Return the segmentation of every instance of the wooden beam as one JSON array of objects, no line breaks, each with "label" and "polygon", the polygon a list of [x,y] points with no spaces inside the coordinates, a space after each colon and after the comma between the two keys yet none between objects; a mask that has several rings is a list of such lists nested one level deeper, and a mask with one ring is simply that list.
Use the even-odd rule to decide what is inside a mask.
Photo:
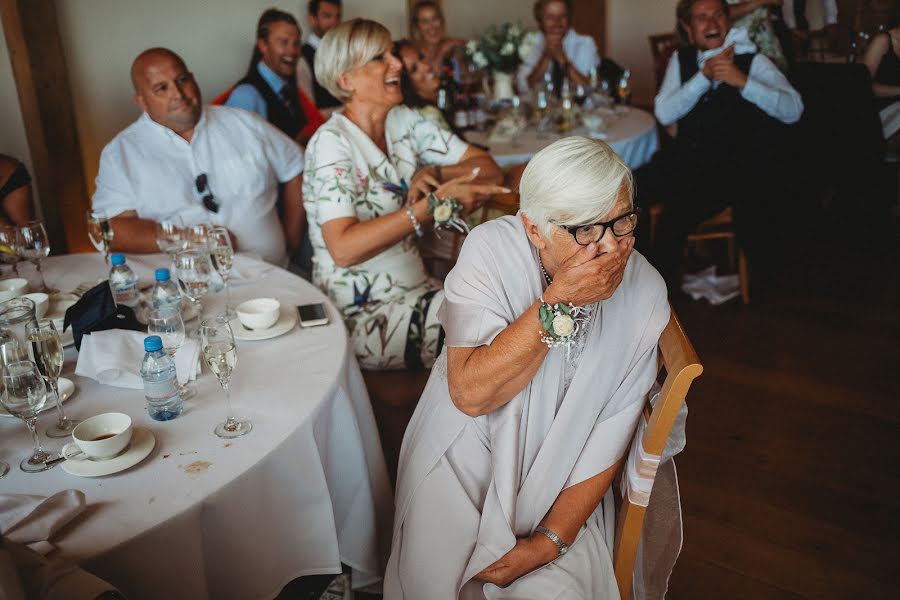
[{"label": "wooden beam", "polygon": [[83,249],[87,246],[85,212],[89,204],[70,86],[58,25],[54,0],[0,0],[0,12],[32,160],[34,181],[38,190],[44,219],[54,254],[64,253],[70,249]]}]

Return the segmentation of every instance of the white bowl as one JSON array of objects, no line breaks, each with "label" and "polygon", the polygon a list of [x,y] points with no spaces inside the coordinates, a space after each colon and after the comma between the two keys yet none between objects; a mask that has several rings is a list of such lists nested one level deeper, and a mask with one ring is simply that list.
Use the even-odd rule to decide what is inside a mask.
[{"label": "white bowl", "polygon": [[[84,420],[74,429],[72,435],[75,445],[90,458],[103,459],[114,457],[124,449],[131,440],[133,429],[131,416],[121,413],[104,413]],[[66,450],[72,447],[68,444],[62,451],[67,457],[71,454]]]},{"label": "white bowl", "polygon": [[273,298],[258,298],[243,302],[236,307],[237,314],[240,321],[247,329],[256,330],[267,329],[276,323],[280,315],[280,302]]},{"label": "white bowl", "polygon": [[24,294],[28,285],[28,280],[21,278],[13,278],[0,281],[0,303],[20,296]]},{"label": "white bowl", "polygon": [[30,293],[23,296],[23,297],[31,299],[35,305],[35,319],[41,319],[46,315],[49,305],[49,295],[45,293]]}]

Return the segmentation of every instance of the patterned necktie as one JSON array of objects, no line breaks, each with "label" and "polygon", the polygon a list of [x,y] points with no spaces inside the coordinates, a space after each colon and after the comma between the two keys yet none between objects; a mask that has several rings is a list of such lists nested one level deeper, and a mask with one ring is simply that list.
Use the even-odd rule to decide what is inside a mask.
[{"label": "patterned necktie", "polygon": [[290,86],[286,83],[281,89],[279,93],[279,97],[283,105],[291,116],[295,116],[294,113],[293,103],[291,101],[290,90]]}]

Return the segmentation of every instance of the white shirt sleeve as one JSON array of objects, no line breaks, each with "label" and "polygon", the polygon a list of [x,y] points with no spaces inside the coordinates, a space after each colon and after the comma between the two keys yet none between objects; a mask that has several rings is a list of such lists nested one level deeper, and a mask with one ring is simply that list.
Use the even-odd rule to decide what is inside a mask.
[{"label": "white shirt sleeve", "polygon": [[397,126],[409,132],[415,148],[415,152],[422,164],[447,166],[458,163],[469,147],[469,144],[447,129],[443,129],[435,120],[428,118],[420,112],[409,109],[405,109],[391,116],[400,117],[401,123]]},{"label": "white shirt sleeve", "polygon": [[836,24],[838,20],[838,9],[837,5],[836,0],[823,0],[825,15],[825,20],[828,25]]},{"label": "white shirt sleeve", "polygon": [[711,86],[710,80],[706,78],[700,69],[685,85],[681,84],[680,65],[677,50],[671,57],[660,89],[655,99],[655,114],[658,120],[662,125],[667,126],[675,122],[691,111],[703,95]]},{"label": "white shirt sleeve", "polygon": [[576,70],[583,76],[588,76],[591,70],[599,65],[600,59],[596,44],[593,38],[587,35],[580,35],[576,34],[571,36],[573,41],[568,44],[569,48],[564,48],[569,59]]},{"label": "white shirt sleeve", "polygon": [[315,98],[313,88],[313,76],[311,67],[303,56],[300,56],[297,62],[296,71],[296,77],[298,86],[303,93],[313,102],[315,102]]},{"label": "white shirt sleeve", "polygon": [[122,156],[122,149],[119,140],[115,139],[104,148],[101,154],[99,169],[96,179],[96,189],[92,199],[93,208],[104,212],[111,216],[116,216],[124,212],[138,209],[138,201],[128,176],[128,170]]},{"label": "white shirt sleeve", "polygon": [[765,55],[757,54],[752,61],[747,83],[741,93],[744,98],[753,103],[770,116],[787,124],[796,123],[800,118],[804,108],[801,96],[791,85],[780,70]]},{"label": "white shirt sleeve", "polygon": [[263,150],[275,176],[280,183],[286,183],[304,171],[304,154],[302,149],[297,143],[271,124],[259,118],[252,118],[253,125],[262,141]]},{"label": "white shirt sleeve", "polygon": [[529,54],[520,66],[517,75],[517,86],[519,93],[524,94],[529,91],[528,78],[531,73],[540,60],[543,53],[544,43],[543,35],[539,33],[534,34],[534,44]]},{"label": "white shirt sleeve", "polygon": [[[319,225],[338,218],[357,217],[355,206],[358,199],[366,193],[361,187],[361,179],[353,176],[356,170],[350,146],[350,142],[343,133],[327,127],[322,127],[314,135],[309,143],[310,161],[309,169],[304,176],[303,199],[309,216]],[[363,172],[367,172],[367,165],[361,165]]]}]

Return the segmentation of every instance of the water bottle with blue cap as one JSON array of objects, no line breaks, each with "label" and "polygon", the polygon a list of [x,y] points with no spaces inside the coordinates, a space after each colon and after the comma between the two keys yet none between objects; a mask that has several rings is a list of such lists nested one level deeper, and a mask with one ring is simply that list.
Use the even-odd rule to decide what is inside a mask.
[{"label": "water bottle with blue cap", "polygon": [[160,336],[153,335],[145,338],[144,342],[145,356],[142,363],[141,372],[148,412],[151,418],[157,421],[168,421],[176,418],[181,414],[183,407],[180,385],[177,380],[177,374],[175,362],[163,349],[163,344]]}]

